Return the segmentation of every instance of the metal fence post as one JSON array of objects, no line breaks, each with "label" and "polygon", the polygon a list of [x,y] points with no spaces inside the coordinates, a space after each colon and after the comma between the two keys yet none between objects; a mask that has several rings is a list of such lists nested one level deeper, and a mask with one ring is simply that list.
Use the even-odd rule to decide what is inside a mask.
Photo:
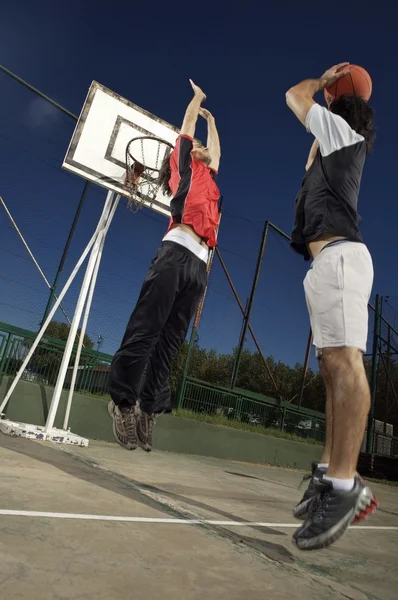
[{"label": "metal fence post", "polygon": [[388,324],[387,344],[387,348],[386,371],[386,377],[385,400],[385,416],[384,429],[384,433],[387,434],[387,423],[389,410],[389,406],[390,376],[391,352],[391,328]]},{"label": "metal fence post", "polygon": [[191,363],[192,356],[194,345],[198,338],[197,328],[193,325],[189,342],[187,356],[186,358],[182,375],[178,390],[177,405],[178,409],[182,408],[184,391],[185,387],[185,382],[188,375],[190,363]]},{"label": "metal fence post", "polygon": [[0,359],[0,375],[5,374],[4,366],[6,362],[10,345],[11,341],[11,337],[12,335],[13,334],[9,333],[8,334],[4,348],[2,355]]},{"label": "metal fence post", "polygon": [[375,406],[377,387],[377,375],[379,354],[378,345],[380,336],[381,318],[382,297],[377,294],[376,298],[374,320],[373,345],[372,350],[372,360],[371,381],[370,385],[371,393],[371,405],[368,417],[366,452],[370,455],[373,451],[374,421]]},{"label": "metal fence post", "polygon": [[250,295],[244,317],[242,330],[238,347],[234,363],[231,381],[231,390],[235,387],[239,369],[240,362],[249,324],[250,316],[254,299],[255,293],[259,279],[267,238],[269,226],[269,222],[267,220],[264,225],[258,257]]},{"label": "metal fence post", "polygon": [[65,245],[60,261],[53,283],[50,290],[50,294],[47,303],[42,319],[40,323],[40,328],[45,321],[51,309],[53,301],[59,278],[64,266],[65,262],[76,228],[86,196],[89,184],[87,180],[84,186],[76,211]]},{"label": "metal fence post", "polygon": [[312,330],[310,329],[307,345],[306,350],[305,359],[303,369],[303,375],[301,385],[298,402],[298,406],[300,409],[302,402],[305,386],[305,381],[307,373],[312,343],[313,338],[312,334]]}]

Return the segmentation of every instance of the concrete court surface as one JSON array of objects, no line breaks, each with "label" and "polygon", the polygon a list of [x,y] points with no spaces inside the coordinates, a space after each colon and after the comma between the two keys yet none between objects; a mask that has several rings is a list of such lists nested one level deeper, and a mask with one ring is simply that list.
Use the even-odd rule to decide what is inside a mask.
[{"label": "concrete court surface", "polygon": [[[290,511],[302,492],[297,489],[302,473],[287,470],[200,457],[158,452],[147,454],[139,450],[128,452],[112,444],[92,442],[87,449],[63,447],[0,435],[0,597],[9,600],[118,600],[124,599],[205,600],[353,599],[396,599],[398,586],[398,488],[372,485],[382,504],[379,512],[362,525],[376,529],[353,528],[331,548],[316,552],[301,552],[290,542],[295,523]],[[88,515],[120,516],[144,521],[89,520]],[[230,525],[230,521],[268,523],[264,526],[246,524],[242,526]],[[213,521],[199,524],[180,523],[180,519]],[[62,518],[62,512],[76,515],[73,519]]]}]

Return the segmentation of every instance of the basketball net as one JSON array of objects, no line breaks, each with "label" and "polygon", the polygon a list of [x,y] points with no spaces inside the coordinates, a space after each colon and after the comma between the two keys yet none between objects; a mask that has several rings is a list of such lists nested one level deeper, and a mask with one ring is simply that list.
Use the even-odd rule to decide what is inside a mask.
[{"label": "basketball net", "polygon": [[138,211],[142,206],[147,205],[151,207],[156,198],[159,191],[160,183],[159,179],[161,166],[165,157],[169,155],[173,148],[172,144],[160,138],[149,136],[142,136],[131,139],[126,148],[126,167],[125,186],[127,191],[128,207],[131,210]]}]

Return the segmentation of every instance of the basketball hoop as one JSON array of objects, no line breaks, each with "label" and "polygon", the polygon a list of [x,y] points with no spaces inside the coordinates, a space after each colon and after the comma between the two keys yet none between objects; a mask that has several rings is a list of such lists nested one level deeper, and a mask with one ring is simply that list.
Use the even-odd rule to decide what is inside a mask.
[{"label": "basketball hoop", "polygon": [[140,136],[130,140],[126,148],[126,169],[125,186],[128,192],[128,207],[130,210],[134,204],[137,212],[143,205],[147,204],[151,207],[157,196],[160,184],[159,179],[160,170],[165,157],[169,155],[174,147],[172,144],[160,138],[152,136]]}]

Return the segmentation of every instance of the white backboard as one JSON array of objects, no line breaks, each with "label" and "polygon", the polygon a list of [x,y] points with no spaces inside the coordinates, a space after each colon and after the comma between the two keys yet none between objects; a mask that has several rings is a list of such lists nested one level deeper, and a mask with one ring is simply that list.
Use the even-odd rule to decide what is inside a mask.
[{"label": "white backboard", "polygon": [[[124,184],[126,172],[126,147],[129,141],[138,136],[153,135],[175,145],[179,130],[173,126],[111,91],[95,81],[91,85],[63,163],[64,168],[119,194],[129,197],[128,189]],[[154,201],[145,201],[144,204],[161,213],[169,215],[170,198],[165,196],[159,191]],[[165,152],[168,148],[162,145],[161,152]]]}]

